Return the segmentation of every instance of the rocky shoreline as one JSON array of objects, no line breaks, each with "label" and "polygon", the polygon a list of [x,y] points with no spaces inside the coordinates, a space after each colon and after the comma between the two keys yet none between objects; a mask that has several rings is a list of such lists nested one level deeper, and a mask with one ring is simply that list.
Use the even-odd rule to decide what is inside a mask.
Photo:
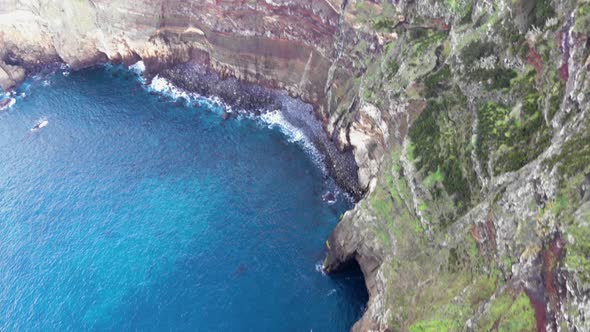
[{"label": "rocky shoreline", "polygon": [[[321,154],[328,174],[334,178],[339,186],[357,200],[361,199],[365,189],[360,186],[357,173],[358,169],[351,149],[339,150],[333,139],[328,136],[321,122],[314,111],[315,107],[300,100],[290,97],[286,92],[249,83],[244,83],[232,77],[222,78],[203,62],[194,59],[189,62],[162,69],[157,75],[166,78],[182,89],[205,96],[215,96],[232,109],[245,111],[257,116],[267,112],[279,111],[286,121],[304,134]],[[223,118],[228,119],[235,115],[231,113],[226,113]]]}]

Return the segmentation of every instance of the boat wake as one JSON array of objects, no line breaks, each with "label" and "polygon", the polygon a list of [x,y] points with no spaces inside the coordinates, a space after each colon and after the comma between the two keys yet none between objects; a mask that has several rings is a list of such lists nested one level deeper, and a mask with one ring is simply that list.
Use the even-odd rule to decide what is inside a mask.
[{"label": "boat wake", "polygon": [[35,126],[31,128],[31,132],[36,131],[47,126],[49,122],[45,119],[41,119]]}]

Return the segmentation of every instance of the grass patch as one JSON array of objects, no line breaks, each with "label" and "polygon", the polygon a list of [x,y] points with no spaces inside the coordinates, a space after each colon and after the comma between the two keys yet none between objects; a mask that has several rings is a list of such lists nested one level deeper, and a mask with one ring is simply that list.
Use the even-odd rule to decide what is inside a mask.
[{"label": "grass patch", "polygon": [[515,90],[525,94],[520,108],[511,109],[504,105],[488,102],[481,105],[478,110],[479,121],[477,131],[477,142],[476,153],[479,159],[485,164],[489,162],[492,152],[496,157],[492,170],[495,175],[519,169],[535,158],[549,146],[551,138],[551,130],[545,123],[540,105],[542,104],[542,98],[534,87],[535,72],[531,71],[523,77],[518,78],[510,84]]},{"label": "grass patch", "polygon": [[511,69],[498,68],[496,69],[478,69],[469,73],[469,78],[475,81],[483,82],[484,86],[487,90],[497,90],[502,89],[507,90],[511,85],[511,80],[517,77],[517,72]]},{"label": "grass patch", "polygon": [[528,297],[524,292],[520,292],[515,299],[507,290],[495,299],[483,317],[478,323],[478,330],[485,331],[497,330],[500,331],[512,332],[535,331],[536,327],[535,313]]},{"label": "grass patch", "polygon": [[411,127],[409,132],[409,136],[414,148],[415,161],[416,169],[425,175],[423,185],[429,189],[435,199],[443,196],[443,191],[447,192],[452,198],[458,213],[463,213],[471,203],[471,194],[470,179],[474,176],[466,171],[472,169],[470,155],[471,144],[468,137],[461,132],[468,130],[457,126],[454,119],[449,115],[451,109],[463,108],[464,100],[453,98],[447,98],[440,101],[429,100],[427,106]]}]

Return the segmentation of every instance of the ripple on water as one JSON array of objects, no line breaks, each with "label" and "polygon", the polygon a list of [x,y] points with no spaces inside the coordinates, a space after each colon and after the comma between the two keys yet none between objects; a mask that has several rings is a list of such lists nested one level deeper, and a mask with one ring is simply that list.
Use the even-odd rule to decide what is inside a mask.
[{"label": "ripple on water", "polygon": [[[324,241],[350,203],[317,166],[298,133],[274,125],[282,120],[253,119],[247,116],[224,122],[218,113],[223,104],[191,102],[203,96],[178,95],[187,102],[176,106],[173,96],[162,99],[161,92],[180,93],[167,83],[152,96],[154,79],[148,87],[137,74],[111,66],[64,74],[40,75],[18,89],[13,107],[0,116],[0,257],[1,329],[36,331],[59,330],[297,330],[346,331],[361,314],[366,297],[362,279],[352,273],[333,278],[321,274]],[[42,119],[48,119],[50,124],[34,133],[29,132]],[[331,206],[321,197],[329,190],[337,198]]]}]

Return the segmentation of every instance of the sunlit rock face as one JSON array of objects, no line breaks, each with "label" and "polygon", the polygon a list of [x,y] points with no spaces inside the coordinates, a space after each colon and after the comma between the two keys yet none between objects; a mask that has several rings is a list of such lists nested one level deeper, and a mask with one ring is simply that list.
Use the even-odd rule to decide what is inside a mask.
[{"label": "sunlit rock face", "polygon": [[102,61],[120,61],[131,63],[141,58],[152,71],[176,63],[186,62],[194,58],[207,62],[220,73],[241,79],[284,89],[308,101],[319,105],[325,102],[330,67],[337,57],[337,39],[340,32],[341,3],[337,1],[255,1],[251,2],[213,1],[15,1],[4,1],[0,7],[1,19],[2,70],[1,86],[6,89],[22,79],[22,74],[14,65],[28,69],[42,63],[60,60],[77,69]]},{"label": "sunlit rock face", "polygon": [[[32,73],[47,64],[64,62],[75,70],[108,61],[129,64],[142,60],[146,66],[148,76],[159,74],[165,69],[188,63],[207,66],[222,77],[234,77],[241,81],[284,90],[315,106],[316,114],[322,121],[328,134],[341,151],[349,151],[351,147],[346,134],[353,117],[344,114],[355,105],[355,94],[350,92],[358,83],[353,78],[355,68],[341,65],[349,57],[343,52],[345,31],[351,28],[343,22],[341,1],[257,1],[249,2],[217,1],[100,1],[4,1],[0,9],[0,87],[6,90],[21,82],[27,73]],[[349,180],[343,180],[353,196],[360,197],[367,186],[358,184],[355,175]],[[335,173],[350,173],[351,170],[334,170]],[[338,163],[330,162],[329,167],[338,168]]]}]

